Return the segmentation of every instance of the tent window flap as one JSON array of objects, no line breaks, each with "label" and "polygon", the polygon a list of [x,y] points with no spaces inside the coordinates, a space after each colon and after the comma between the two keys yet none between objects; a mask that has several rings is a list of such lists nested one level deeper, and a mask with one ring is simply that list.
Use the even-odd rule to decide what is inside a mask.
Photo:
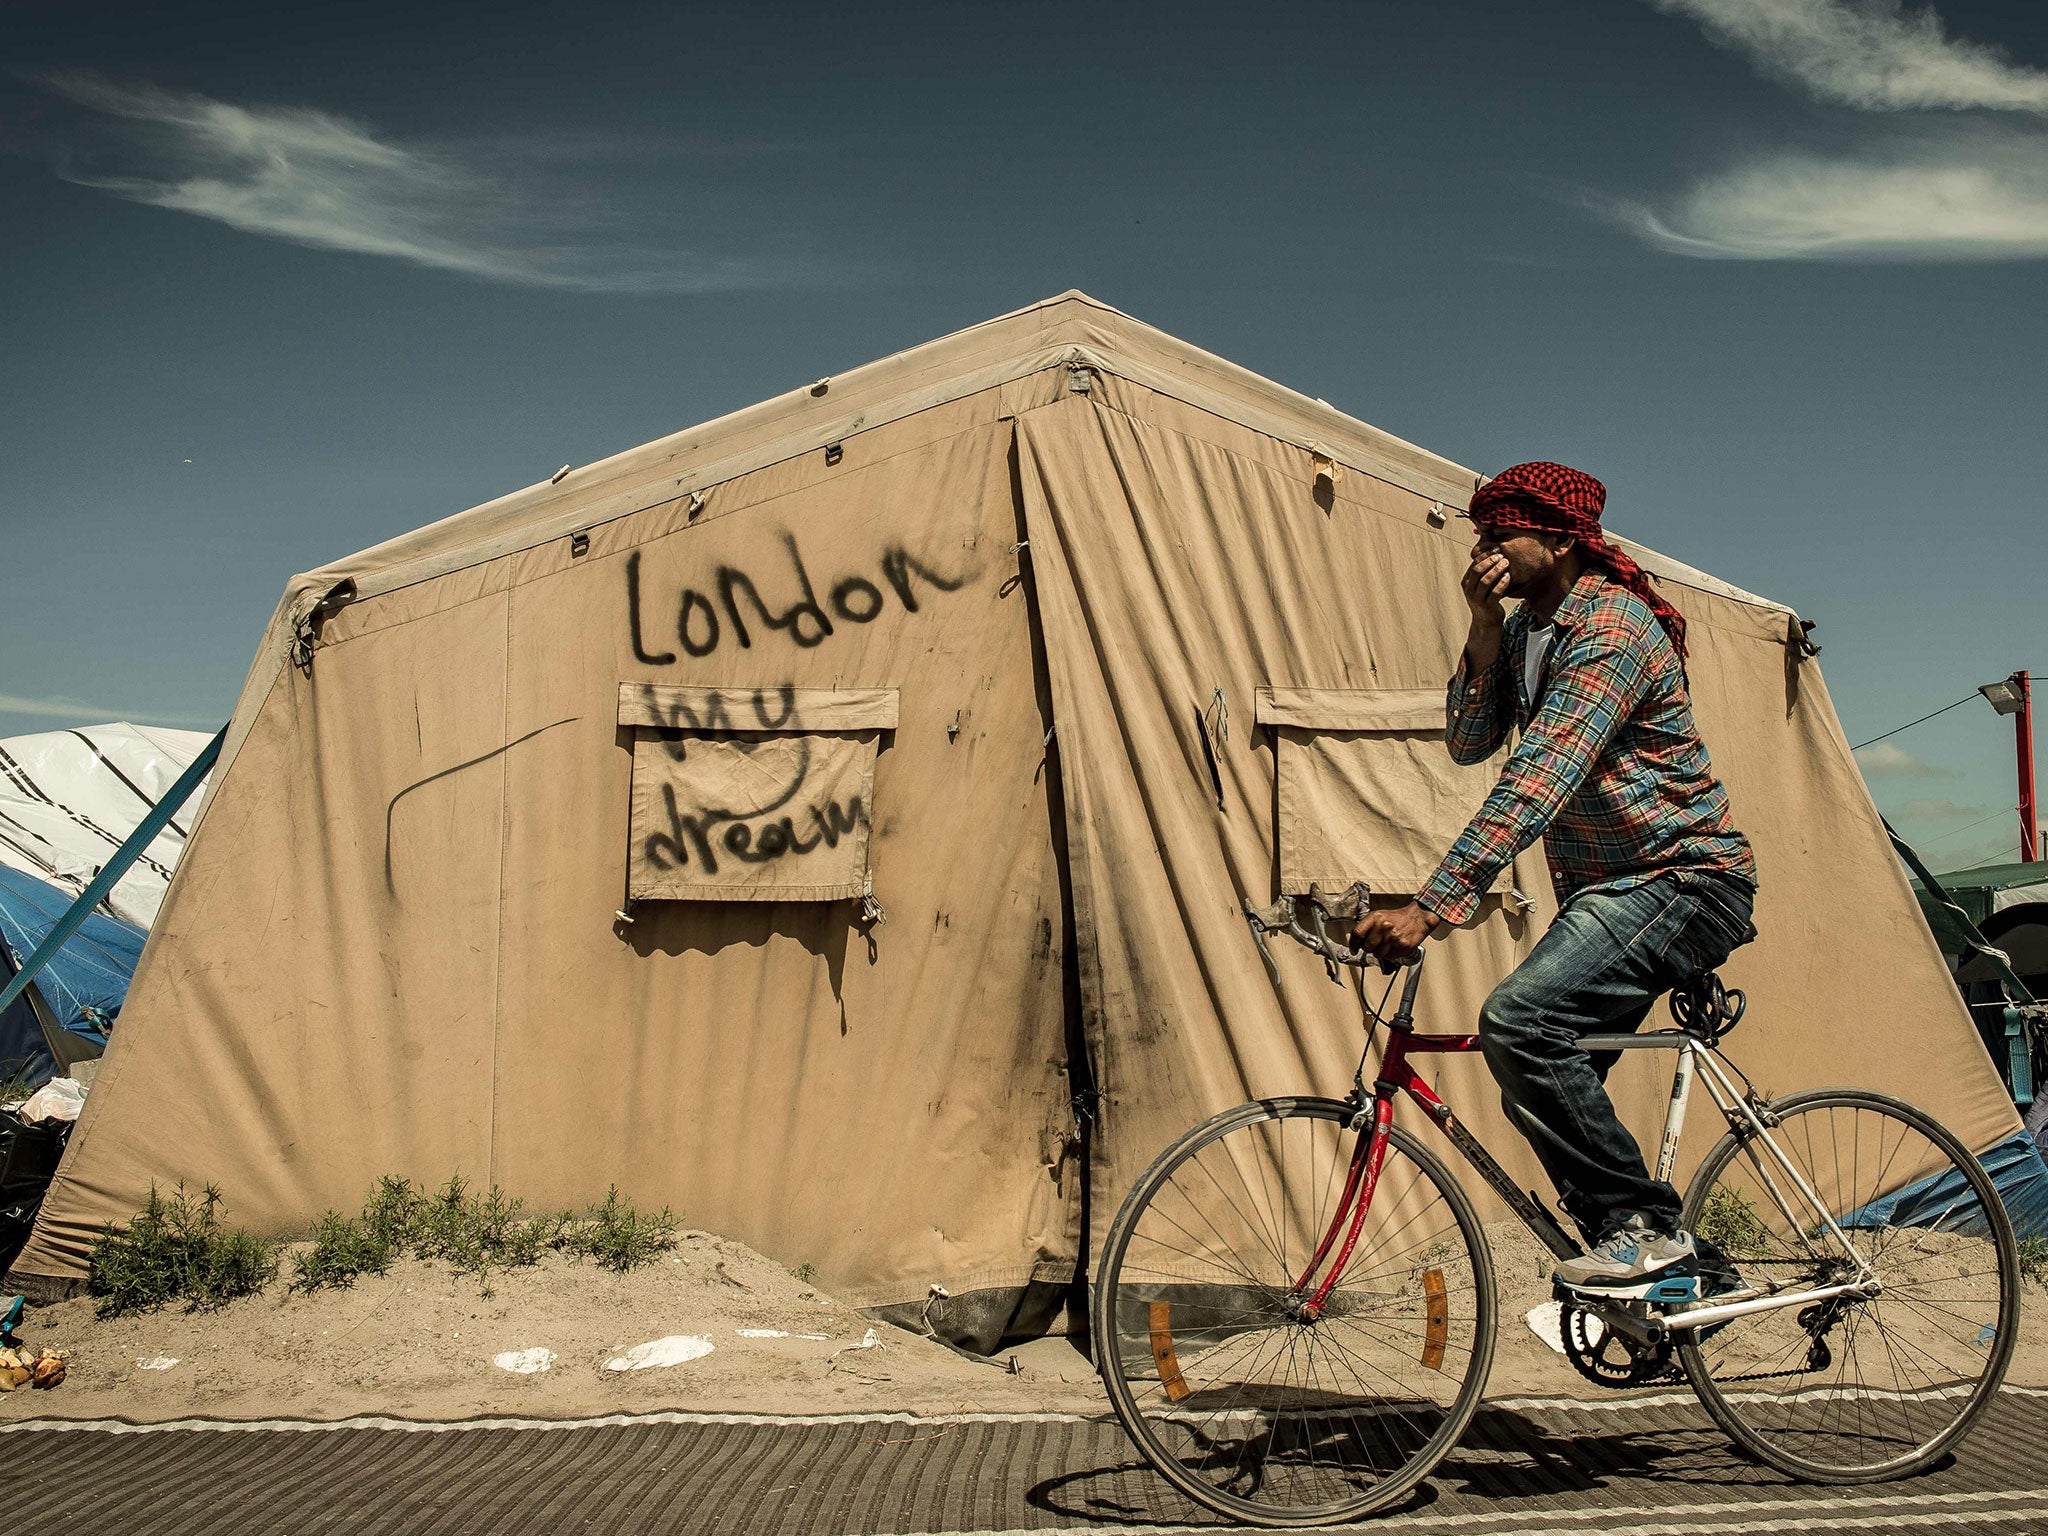
[{"label": "tent window flap", "polygon": [[631,900],[830,901],[860,897],[868,892],[874,774],[881,733],[897,726],[897,692],[893,689],[727,688],[621,683],[618,722],[633,733],[627,892]]},{"label": "tent window flap", "polygon": [[1411,895],[1420,889],[1484,798],[1497,773],[1496,765],[1459,766],[1445,750],[1446,700],[1441,690],[1358,690],[1261,688],[1256,695],[1256,719],[1274,732],[1278,786],[1278,851],[1281,895],[1307,894],[1312,887],[1333,894],[1362,879],[1376,895]]}]

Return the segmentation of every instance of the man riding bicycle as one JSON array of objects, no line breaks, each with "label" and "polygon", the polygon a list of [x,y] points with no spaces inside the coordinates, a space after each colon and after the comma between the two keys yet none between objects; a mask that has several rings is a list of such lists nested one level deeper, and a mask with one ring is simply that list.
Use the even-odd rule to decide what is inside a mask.
[{"label": "man riding bicycle", "polygon": [[[1476,492],[1468,514],[1478,534],[1461,586],[1472,613],[1464,654],[1449,687],[1448,750],[1460,764],[1483,762],[1516,726],[1522,734],[1495,787],[1412,903],[1364,916],[1353,941],[1385,961],[1412,953],[1438,926],[1465,923],[1513,856],[1542,836],[1559,903],[1558,916],[1526,959],[1494,990],[1480,1012],[1479,1036],[1510,1121],[1526,1136],[1591,1250],[1555,1270],[1564,1286],[1637,1295],[1658,1279],[1701,1270],[1693,1237],[1681,1229],[1677,1190],[1651,1177],[1638,1144],[1619,1120],[1603,1083],[1616,1055],[1588,1053],[1582,1035],[1636,1030],[1660,995],[1753,938],[1754,860],[1694,724],[1684,672],[1685,624],[1636,563],[1601,535],[1604,485],[1556,462],[1513,465]],[[1510,618],[1501,600],[1521,600]]]}]

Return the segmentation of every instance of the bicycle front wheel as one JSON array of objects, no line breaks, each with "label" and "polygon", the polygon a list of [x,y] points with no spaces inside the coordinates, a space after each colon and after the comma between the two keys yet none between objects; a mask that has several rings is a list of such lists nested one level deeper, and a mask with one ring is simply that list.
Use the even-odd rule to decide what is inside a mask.
[{"label": "bicycle front wheel", "polygon": [[1677,1358],[1705,1408],[1740,1447],[1790,1475],[1828,1483],[1868,1482],[1904,1476],[1927,1467],[1955,1444],[1995,1396],[2014,1345],[2019,1309],[2017,1254],[2009,1218],[1992,1182],[1975,1157],[1939,1122],[1900,1100],[1869,1092],[1818,1089],[1773,1102],[1771,1139],[1790,1165],[1788,1171],[1752,1133],[1730,1133],[1712,1148],[1687,1192],[1683,1221],[1696,1237],[1721,1249],[1740,1276],[1728,1300],[1853,1286],[1848,1294],[1746,1314],[1697,1336],[1680,1332]]},{"label": "bicycle front wheel", "polygon": [[[1401,1498],[1454,1446],[1478,1405],[1495,1344],[1495,1287],[1486,1240],[1471,1203],[1440,1160],[1396,1128],[1354,1246],[1319,1314],[1301,1305],[1328,1272],[1351,1228],[1344,1199],[1355,1146],[1351,1107],[1330,1099],[1284,1098],[1246,1104],[1200,1125],[1161,1155],[1134,1186],[1111,1228],[1097,1273],[1093,1316],[1096,1359],[1116,1413],[1140,1450],[1169,1481],[1209,1508],[1246,1522],[1294,1527],[1354,1518]],[[1335,1228],[1336,1236],[1317,1266],[1318,1247]]]}]

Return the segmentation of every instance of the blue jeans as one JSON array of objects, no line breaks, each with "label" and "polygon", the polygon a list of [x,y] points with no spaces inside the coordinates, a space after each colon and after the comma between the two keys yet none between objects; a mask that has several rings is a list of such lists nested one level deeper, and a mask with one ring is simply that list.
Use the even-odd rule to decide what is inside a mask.
[{"label": "blue jeans", "polygon": [[1615,893],[1591,889],[1570,898],[1526,960],[1494,990],[1480,1012],[1480,1040],[1510,1121],[1528,1138],[1567,1211],[1591,1243],[1633,1214],[1663,1232],[1679,1226],[1680,1196],[1670,1184],[1651,1178],[1639,1145],[1615,1114],[1603,1081],[1620,1053],[1589,1053],[1579,1042],[1585,1034],[1634,1032],[1659,997],[1699,970],[1713,969],[1756,933],[1750,921],[1753,893],[1745,883],[1710,873],[1660,874],[1643,885]]}]

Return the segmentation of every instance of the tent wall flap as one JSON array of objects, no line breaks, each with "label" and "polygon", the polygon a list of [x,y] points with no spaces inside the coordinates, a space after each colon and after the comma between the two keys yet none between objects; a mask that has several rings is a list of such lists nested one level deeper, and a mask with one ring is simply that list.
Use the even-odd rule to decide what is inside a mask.
[{"label": "tent wall flap", "polygon": [[628,682],[620,686],[619,724],[635,727],[627,892],[629,900],[835,901],[872,895],[869,847],[880,732],[895,730],[899,713],[896,689],[799,689],[789,685],[745,689]]},{"label": "tent wall flap", "polygon": [[1340,891],[1361,880],[1378,896],[1411,895],[1422,888],[1446,849],[1479,806],[1497,771],[1497,760],[1475,765],[1455,764],[1444,749],[1448,709],[1443,689],[1263,689],[1257,696],[1257,720],[1273,731],[1277,761],[1279,890],[1287,896]]},{"label": "tent wall flap", "polygon": [[1259,724],[1299,727],[1314,730],[1436,732],[1440,737],[1447,728],[1447,703],[1444,689],[1325,689],[1261,687],[1256,693],[1255,716]]}]

